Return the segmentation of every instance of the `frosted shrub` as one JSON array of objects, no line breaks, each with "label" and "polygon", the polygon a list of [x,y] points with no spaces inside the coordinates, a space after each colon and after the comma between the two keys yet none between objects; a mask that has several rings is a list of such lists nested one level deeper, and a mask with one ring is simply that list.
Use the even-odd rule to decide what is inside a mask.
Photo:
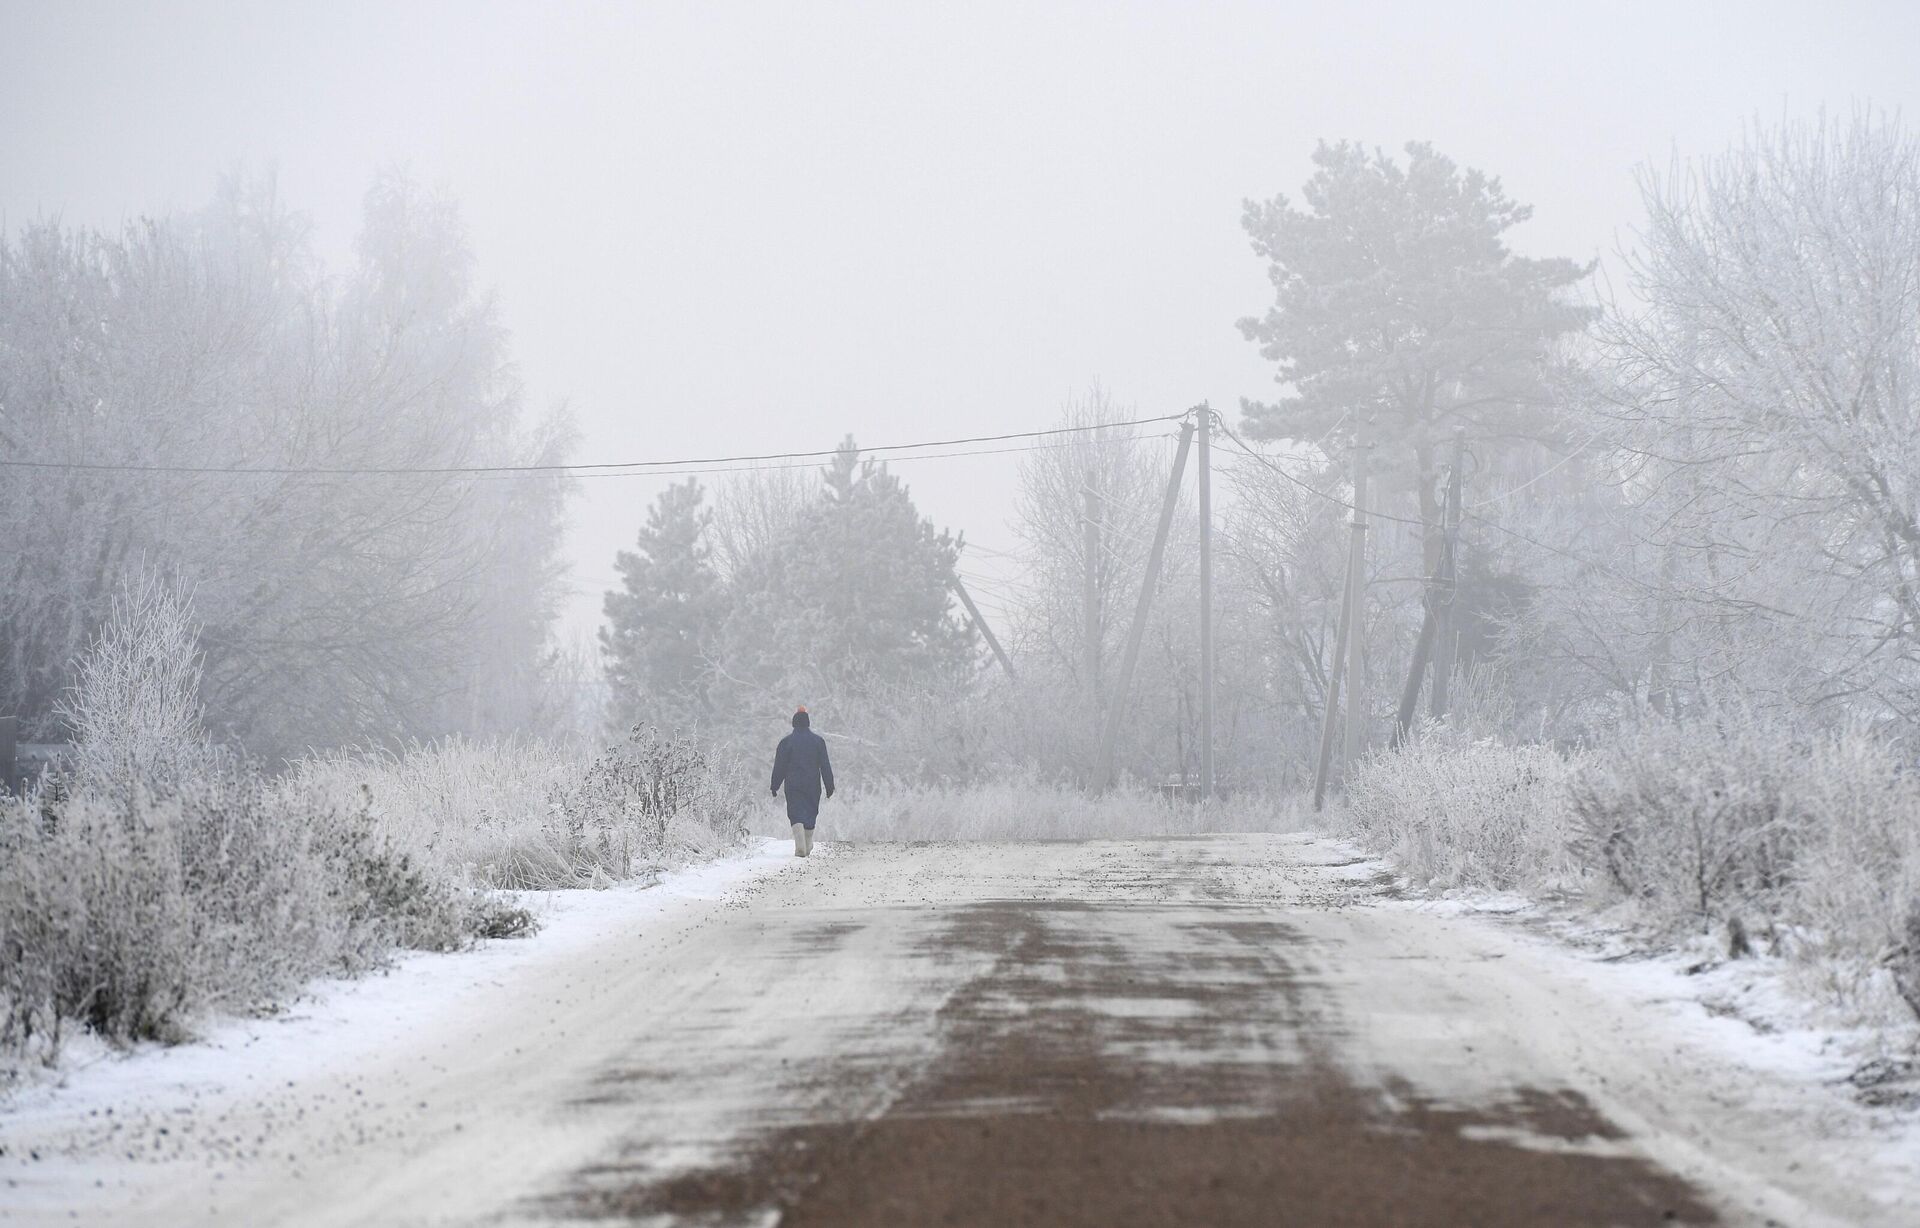
[{"label": "frosted shrub", "polygon": [[1778,909],[1790,926],[1786,950],[1818,967],[1827,989],[1842,998],[1869,1001],[1888,987],[1903,992],[1916,1013],[1920,1013],[1920,897],[1920,782],[1893,746],[1858,729],[1821,735],[1781,755],[1785,809],[1794,829],[1793,860]]},{"label": "frosted shrub", "polygon": [[745,800],[726,789],[705,750],[689,735],[666,735],[653,726],[640,725],[595,758],[580,777],[555,792],[550,803],[568,846],[578,851],[581,859],[621,878],[631,874],[634,856],[657,862],[676,841],[694,844],[705,852],[745,834]]},{"label": "frosted shrub", "polygon": [[1618,894],[1644,901],[1653,915],[1673,923],[1742,920],[1776,914],[1799,838],[1807,828],[1801,776],[1812,766],[1807,748],[1795,745],[1784,733],[1744,719],[1721,722],[1657,723],[1623,731],[1592,758],[1570,783],[1577,828],[1575,850]]},{"label": "frosted shrub", "polygon": [[1598,746],[1571,755],[1548,747],[1468,742],[1438,730],[1409,747],[1368,757],[1348,783],[1343,820],[1362,842],[1395,856],[1411,876],[1451,884],[1526,888],[1584,880],[1604,898],[1634,902],[1633,917],[1655,937],[1719,927],[1732,954],[1745,954],[1756,940],[1791,960],[1803,986],[1871,1018],[1904,1002],[1920,1015],[1920,780],[1895,746],[1860,729],[1808,734],[1734,710],[1714,720],[1651,723],[1619,731]]},{"label": "frosted shrub", "polygon": [[1873,1012],[1901,995],[1920,1014],[1920,825],[1920,782],[1894,746],[1860,729],[1802,734],[1740,713],[1717,721],[1655,724],[1625,733],[1594,756],[1590,767],[1573,780],[1573,803],[1579,818],[1577,850],[1607,889],[1640,902],[1651,920],[1668,928],[1723,925],[1735,955],[1760,936],[1770,949],[1791,958],[1826,997]]},{"label": "frosted shrub", "polygon": [[244,766],[210,757],[193,778],[102,790],[54,788],[38,795],[0,800],[0,1043],[13,1050],[56,1050],[64,1024],[75,1020],[111,1040],[175,1039],[203,1008],[247,1008],[275,1000],[315,974],[364,971],[398,947],[444,949],[460,945],[480,917],[463,895],[437,881],[377,833],[365,811],[301,804]]},{"label": "frosted shrub", "polygon": [[538,887],[572,885],[578,876],[570,865],[550,798],[588,768],[588,756],[571,746],[536,740],[474,741],[452,738],[398,752],[334,752],[305,759],[292,766],[284,786],[294,792],[311,792],[343,807],[364,804],[374,827],[419,862],[458,882],[485,887]]},{"label": "frosted shrub", "polygon": [[1436,731],[1406,747],[1368,757],[1347,784],[1344,820],[1365,843],[1392,854],[1415,878],[1447,884],[1505,888],[1558,881],[1572,872],[1567,846],[1571,820],[1565,784],[1574,762],[1551,746],[1458,740]]},{"label": "frosted shrub", "polygon": [[708,754],[692,741],[641,727],[595,755],[570,744],[531,739],[479,742],[453,738],[394,753],[336,753],[305,759],[290,772],[290,786],[342,801],[365,794],[375,826],[425,864],[472,886],[526,890],[600,886],[637,875],[667,860],[713,854],[743,835],[744,800],[723,786]]},{"label": "frosted shrub", "polygon": [[1909,898],[1900,944],[1894,948],[1886,960],[1897,993],[1916,1017],[1920,1019],[1920,892]]},{"label": "frosted shrub", "polygon": [[444,950],[463,945],[471,935],[525,933],[532,918],[510,903],[462,888],[376,820],[366,788],[327,791],[296,775],[275,782],[208,743],[199,724],[197,634],[185,605],[150,579],[123,591],[105,631],[78,664],[66,713],[79,739],[73,761],[27,798],[0,798],[0,1048],[52,1055],[67,1024],[78,1023],[111,1040],[174,1039],[202,1009],[249,1007],[274,1001],[317,973],[355,973],[377,964],[394,948]]}]

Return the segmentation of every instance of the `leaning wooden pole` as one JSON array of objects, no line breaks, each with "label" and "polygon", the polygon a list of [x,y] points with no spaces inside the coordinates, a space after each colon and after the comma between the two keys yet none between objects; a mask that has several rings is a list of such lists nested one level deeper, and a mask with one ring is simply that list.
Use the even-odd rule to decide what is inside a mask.
[{"label": "leaning wooden pole", "polygon": [[1136,667],[1176,508],[1183,474],[1195,430],[1191,417],[1182,428],[1160,518],[1150,553],[1119,673],[1108,693],[1107,708],[1093,782],[1095,790],[1104,790],[1112,784],[1114,773],[1114,759],[1120,724],[1124,718],[1132,679]]},{"label": "leaning wooden pole", "polygon": [[980,631],[993,654],[1010,679],[1016,679],[1016,674],[1010,660],[959,577],[955,575],[951,582],[952,588],[975,625]]},{"label": "leaning wooden pole", "polygon": [[1412,655],[1407,678],[1398,707],[1392,746],[1399,747],[1411,736],[1423,682],[1427,673],[1439,625],[1438,590],[1448,579],[1444,552],[1427,584],[1423,602],[1423,617]]}]

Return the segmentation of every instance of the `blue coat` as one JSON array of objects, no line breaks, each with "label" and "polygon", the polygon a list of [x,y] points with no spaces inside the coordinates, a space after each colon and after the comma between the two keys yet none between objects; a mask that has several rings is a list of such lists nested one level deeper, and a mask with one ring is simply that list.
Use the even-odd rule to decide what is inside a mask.
[{"label": "blue coat", "polygon": [[797,728],[778,743],[772,772],[771,789],[776,796],[785,786],[787,811],[790,823],[800,823],[810,829],[815,826],[823,787],[826,795],[830,797],[834,790],[834,778],[826,744],[823,738],[808,729]]}]

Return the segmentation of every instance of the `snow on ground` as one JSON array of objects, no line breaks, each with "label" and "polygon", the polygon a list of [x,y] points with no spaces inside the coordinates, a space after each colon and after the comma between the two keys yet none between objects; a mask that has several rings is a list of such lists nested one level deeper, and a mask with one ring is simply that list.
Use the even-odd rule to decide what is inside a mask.
[{"label": "snow on ground", "polygon": [[[1820,1174],[1814,1183],[1849,1184],[1899,1222],[1920,1223],[1920,1100],[1898,1094],[1881,1103],[1859,1094],[1855,1084],[1865,1064],[1920,1044],[1920,1029],[1905,1023],[1874,1027],[1847,1020],[1789,987],[1794,973],[1784,960],[1758,955],[1731,961],[1713,938],[1657,952],[1606,915],[1540,903],[1517,893],[1459,890],[1424,897],[1400,879],[1402,897],[1385,906],[1427,916],[1476,922],[1497,931],[1546,978],[1595,1000],[1618,1005],[1617,1017],[1593,1019],[1590,1054],[1568,1059],[1643,1073],[1642,1083],[1624,1079],[1609,1108],[1631,1122],[1643,1111],[1653,1120],[1635,1133],[1669,1143],[1667,1158],[1677,1168],[1719,1169],[1716,1152],[1776,1151],[1783,1174]],[[1643,1079],[1650,1070],[1672,1076],[1663,1086]]]},{"label": "snow on ground", "polygon": [[5,1118],[17,1124],[56,1104],[62,1112],[135,1103],[148,1089],[228,1086],[252,1081],[301,1079],[322,1065],[338,1065],[438,1025],[460,1009],[467,990],[507,981],[528,965],[560,959],[600,942],[615,928],[627,930],[682,900],[717,900],[752,876],[785,864],[792,845],[770,838],[734,855],[665,873],[655,885],[622,884],[603,890],[562,890],[518,893],[517,900],[540,920],[540,931],[530,938],[491,941],[458,953],[407,953],[385,970],[364,977],[315,981],[283,1012],[260,1018],[223,1018],[204,1028],[194,1042],[173,1046],[145,1042],[123,1052],[86,1036],[67,1046],[54,1083],[24,1090],[4,1103]]},{"label": "snow on ground", "polygon": [[[1307,1027],[1357,1086],[1470,1108],[1505,1103],[1519,1087],[1572,1088],[1626,1131],[1626,1141],[1529,1133],[1514,1145],[1637,1150],[1716,1197],[1738,1223],[1920,1223],[1920,1116],[1861,1104],[1843,1081],[1856,1060],[1849,1037],[1830,1028],[1747,1021],[1785,1018],[1762,960],[1689,974],[1684,958],[1636,959],[1553,932],[1556,916],[1518,897],[1417,898],[1395,888],[1392,870],[1348,843],[1303,834],[1075,843],[821,846],[817,861],[794,860],[785,840],[664,877],[659,886],[533,896],[546,926],[538,936],[453,955],[407,957],[385,976],[323,985],[278,1018],[218,1022],[199,1044],[88,1058],[0,1109],[0,1223],[59,1222],[77,1205],[88,1223],[135,1222],[151,1208],[193,1205],[197,1223],[472,1222],[558,1182],[593,1156],[624,1155],[640,1172],[699,1166],[748,1122],[881,1113],[938,1053],[940,1007],[1011,957],[989,941],[932,947],[1008,901],[1062,901],[1074,908],[1037,916],[1068,937],[1076,925],[1141,929],[1120,951],[1184,963],[1225,906],[1269,915]],[[1136,1017],[1151,996],[1116,990],[1081,1002],[1127,1036],[1167,1022]],[[1065,971],[1058,953],[1012,971],[1035,986]],[[1152,1058],[1170,1064],[1201,1050],[1185,1042]]]},{"label": "snow on ground", "polygon": [[[16,1212],[53,1209],[37,1192],[56,1202],[71,1185],[72,1172],[61,1173],[61,1157],[34,1141],[70,1133],[97,1144],[102,1135],[167,1136],[168,1126],[150,1124],[158,1116],[187,1116],[185,1105],[214,1112],[221,1103],[327,1080],[435,1034],[461,1030],[474,1003],[541,968],[582,956],[615,937],[631,942],[693,907],[718,900],[791,861],[791,843],[767,838],[727,857],[667,872],[654,885],[624,884],[609,889],[520,893],[519,900],[540,918],[541,930],[530,938],[487,942],[465,952],[406,954],[385,971],[364,977],[315,982],[283,1012],[261,1018],[222,1018],[209,1023],[194,1042],[173,1046],[145,1043],[123,1052],[84,1037],[69,1045],[52,1076],[0,1100],[0,1221]],[[245,1142],[235,1138],[232,1150],[240,1155]]]},{"label": "snow on ground", "polygon": [[[1395,906],[1423,913],[1503,921],[1546,940],[1548,947],[1569,957],[1567,972],[1598,990],[1645,1004],[1677,1036],[1777,1073],[1834,1085],[1851,1084],[1865,1063],[1920,1049],[1920,1022],[1879,1016],[1877,1025],[1863,1022],[1858,1014],[1816,1001],[1793,987],[1806,973],[1781,958],[1760,954],[1728,959],[1721,937],[1704,935],[1675,947],[1650,948],[1642,933],[1601,913],[1545,904],[1517,892],[1457,891],[1423,898],[1400,882],[1409,895]],[[1886,1120],[1920,1129],[1920,1095],[1914,1096],[1910,1112],[1888,1112]]]}]

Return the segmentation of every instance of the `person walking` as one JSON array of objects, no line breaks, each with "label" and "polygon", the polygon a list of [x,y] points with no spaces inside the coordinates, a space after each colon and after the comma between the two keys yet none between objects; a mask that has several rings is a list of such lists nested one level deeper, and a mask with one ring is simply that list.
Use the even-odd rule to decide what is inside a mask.
[{"label": "person walking", "polygon": [[834,778],[825,740],[810,730],[810,717],[805,706],[800,706],[792,717],[793,731],[778,743],[772,771],[772,795],[778,797],[784,784],[786,792],[786,807],[794,837],[796,857],[809,856],[823,790],[825,797],[832,798],[834,791]]}]

